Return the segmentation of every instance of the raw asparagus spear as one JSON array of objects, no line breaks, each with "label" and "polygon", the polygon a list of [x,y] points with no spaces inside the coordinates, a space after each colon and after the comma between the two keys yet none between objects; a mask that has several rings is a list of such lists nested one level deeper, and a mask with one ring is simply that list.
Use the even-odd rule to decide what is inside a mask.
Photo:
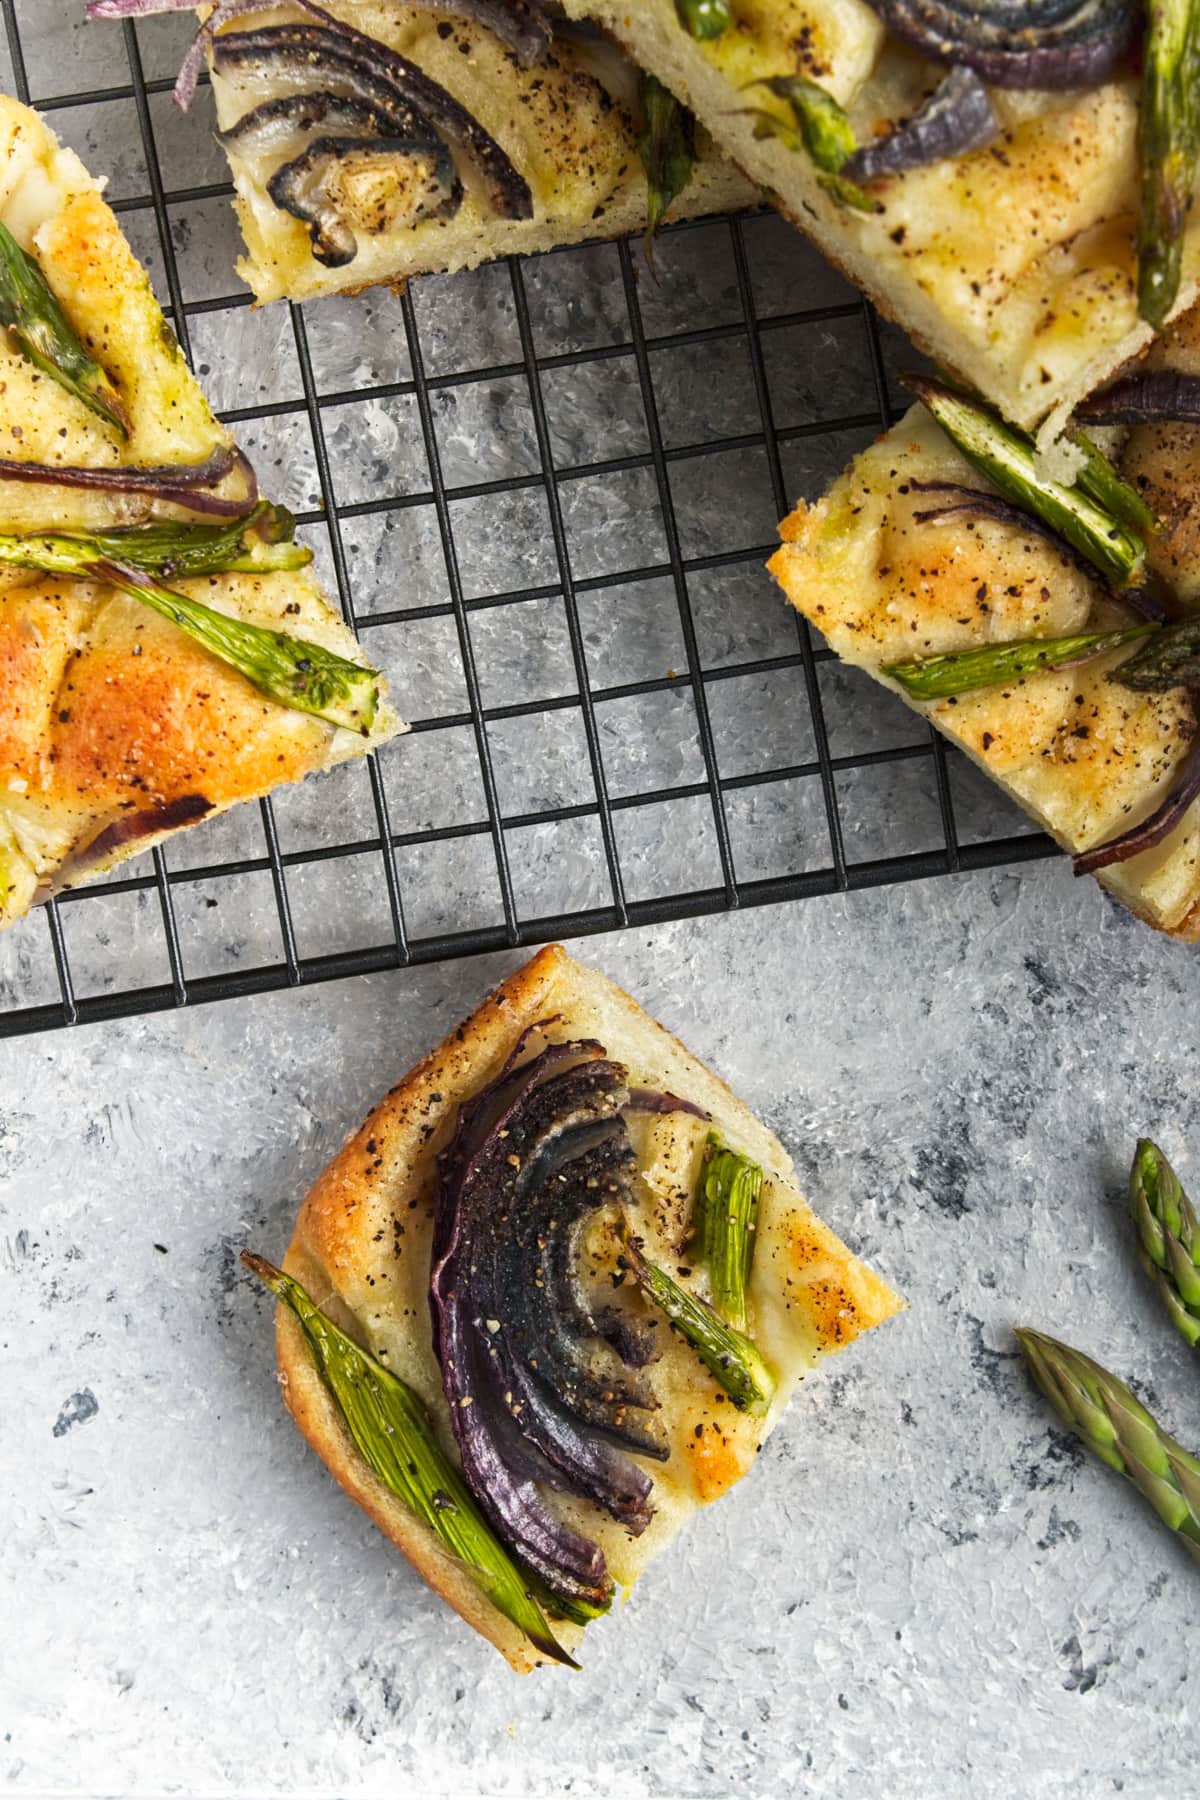
[{"label": "raw asparagus spear", "polygon": [[1200,1344],[1200,1221],[1169,1160],[1153,1141],[1144,1137],[1138,1141],[1131,1172],[1131,1203],[1145,1267],[1151,1276],[1170,1319],[1192,1348]]},{"label": "raw asparagus spear", "polygon": [[128,414],[111,378],[88,353],[67,318],[36,261],[28,255],[5,226],[0,223],[0,323],[8,327],[24,355],[38,368],[127,438],[129,434]]},{"label": "raw asparagus spear", "polygon": [[527,1635],[536,1648],[557,1661],[577,1666],[554,1637],[546,1619],[530,1591],[530,1583],[486,1522],[460,1475],[439,1444],[422,1403],[413,1390],[345,1335],[314,1303],[298,1282],[253,1252],[244,1251],[241,1260],[296,1317],[318,1371],[359,1454],[381,1482],[433,1531],[447,1551],[468,1567],[491,1602]]},{"label": "raw asparagus spear", "polygon": [[1025,1328],[1015,1332],[1035,1382],[1063,1421],[1106,1465],[1127,1477],[1196,1558],[1200,1561],[1200,1461],[1166,1433],[1125,1384],[1083,1353],[1037,1331]]}]

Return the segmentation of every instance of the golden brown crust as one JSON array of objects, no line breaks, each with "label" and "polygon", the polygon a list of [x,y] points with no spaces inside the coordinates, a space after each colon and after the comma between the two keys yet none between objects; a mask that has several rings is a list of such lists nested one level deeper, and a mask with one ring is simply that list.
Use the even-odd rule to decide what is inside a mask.
[{"label": "golden brown crust", "polygon": [[[10,923],[37,897],[71,881],[95,876],[188,823],[367,750],[399,725],[385,702],[368,740],[277,704],[146,606],[108,586],[5,569],[0,574],[0,926]],[[131,426],[124,440],[0,336],[0,520],[5,531],[108,529],[178,516],[178,510],[154,498],[4,479],[5,459],[94,469],[200,463],[232,443],[192,376],[117,220],[81,164],[30,110],[0,96],[0,214],[36,257],[73,323],[120,388]],[[316,641],[350,659],[366,660],[309,572],[229,575],[175,584],[219,612]],[[244,494],[244,477],[234,470],[224,486]]]},{"label": "golden brown crust", "polygon": [[[611,1523],[584,1509],[563,1514],[602,1543],[616,1577],[628,1586],[694,1510],[744,1474],[799,1372],[896,1311],[901,1303],[881,1279],[850,1253],[795,1193],[785,1151],[729,1089],[614,985],[551,945],[501,984],[470,1017],[388,1094],[317,1181],[301,1208],[285,1265],[346,1329],[352,1329],[423,1397],[449,1446],[450,1434],[428,1317],[429,1232],[434,1159],[452,1128],[458,1104],[494,1076],[526,1026],[557,1017],[549,1036],[595,1035],[642,1080],[668,1086],[709,1109],[721,1130],[764,1163],[770,1196],[756,1259],[756,1329],[781,1375],[780,1396],[765,1426],[713,1406],[714,1390],[701,1370],[690,1386],[678,1379],[691,1354],[670,1346],[657,1368],[670,1399],[672,1462],[654,1473],[658,1516],[636,1548]],[[348,1440],[297,1329],[281,1316],[276,1345],[286,1401],[305,1436],[336,1477],[438,1592],[521,1671],[538,1661],[520,1635],[484,1601],[471,1578],[444,1556],[435,1539],[365,1469]],[[569,1646],[579,1642],[576,1628],[557,1632]]]},{"label": "golden brown crust", "polygon": [[[601,24],[693,110],[721,147],[838,267],[934,356],[1021,424],[1058,435],[1073,405],[1152,339],[1152,329],[1137,317],[1135,267],[1137,85],[1128,72],[1085,92],[990,96],[1002,129],[982,151],[946,158],[875,185],[878,212],[860,212],[837,204],[822,188],[820,173],[788,136],[756,131],[756,110],[741,97],[771,77],[806,73],[846,106],[861,143],[913,113],[943,73],[886,34],[869,0],[777,0],[745,9],[734,31],[700,42],[682,27],[674,0],[563,0],[568,14]],[[1178,312],[1195,303],[1200,272],[1200,226],[1187,229]],[[772,99],[760,90],[758,105],[772,110]]]},{"label": "golden brown crust", "polygon": [[[523,1026],[541,1016],[569,959],[560,946],[550,946],[496,988],[469,1019],[417,1065],[382,1101],[316,1182],[302,1206],[283,1266],[305,1285],[312,1298],[336,1318],[338,1300],[346,1310],[339,1322],[348,1327],[357,1309],[346,1301],[380,1221],[391,1209],[380,1201],[386,1184],[404,1181],[404,1162],[415,1140],[427,1134],[432,1093],[459,1097],[493,1073]],[[293,1318],[282,1307],[277,1311],[276,1346],[285,1402],[305,1437],[336,1478],[435,1591],[524,1674],[542,1662],[521,1633],[488,1602],[471,1576],[445,1555],[433,1534],[370,1474],[350,1442]],[[426,1389],[421,1398],[434,1403],[439,1397]],[[440,1109],[440,1123],[451,1111],[449,1102]]]},{"label": "golden brown crust", "polygon": [[[799,506],[780,526],[782,546],[768,565],[791,602],[823,633],[839,656],[875,677],[908,702],[908,695],[885,672],[890,664],[1037,636],[1052,637],[1127,623],[1128,615],[1068,555],[1038,535],[978,516],[930,517],[930,500],[913,485],[918,481],[979,484],[932,420],[918,408],[857,459],[820,503]],[[914,709],[953,741],[1069,853],[1079,854],[1109,841],[1153,812],[1167,794],[1197,730],[1194,699],[1184,688],[1139,695],[1108,679],[1121,651],[1070,668],[1048,671]],[[1100,883],[1155,929],[1190,940],[1200,935],[1200,822],[1194,809],[1159,848],[1101,871]]]},{"label": "golden brown crust", "polygon": [[[239,152],[236,143],[227,146],[235,188],[235,206],[246,249],[237,270],[261,302],[360,292],[376,284],[391,285],[420,273],[464,270],[505,255],[534,253],[595,239],[641,232],[646,227],[647,190],[637,145],[638,74],[617,48],[560,35],[537,63],[525,68],[486,27],[459,16],[452,24],[421,7],[331,0],[332,11],[399,53],[450,92],[499,144],[530,188],[530,214],[524,218],[502,218],[470,182],[454,216],[384,226],[379,234],[360,232],[356,256],[346,267],[333,269],[314,259],[309,228],[274,204],[268,191],[275,160]],[[756,189],[702,139],[692,179],[668,210],[672,219],[741,208],[756,202]],[[212,74],[219,125],[228,129],[255,103],[274,96],[269,83],[258,83],[252,96],[243,83],[231,83],[217,66]]]}]

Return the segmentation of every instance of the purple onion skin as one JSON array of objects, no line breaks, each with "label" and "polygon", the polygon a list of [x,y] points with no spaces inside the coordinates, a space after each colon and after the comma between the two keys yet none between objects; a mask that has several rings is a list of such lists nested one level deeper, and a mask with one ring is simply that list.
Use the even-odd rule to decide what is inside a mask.
[{"label": "purple onion skin", "polygon": [[1126,375],[1083,402],[1076,410],[1076,418],[1095,424],[1132,426],[1168,422],[1200,424],[1200,376],[1168,369]]},{"label": "purple onion skin", "polygon": [[[290,54],[311,74],[315,85],[320,81],[322,57],[336,68],[365,75],[374,85],[389,88],[400,108],[415,108],[445,142],[457,145],[472,162],[480,176],[493,209],[503,218],[526,219],[533,217],[532,191],[503,148],[453,95],[398,52],[330,14],[311,0],[290,1],[318,22],[315,26],[285,25],[225,34],[213,46],[218,70],[223,55],[252,61],[255,54]],[[257,11],[264,0],[256,0]]]},{"label": "purple onion skin", "polygon": [[[1133,0],[1094,0],[1103,9],[1098,24],[1066,39],[1059,20],[1042,27],[1028,21],[1034,7],[1010,5],[1011,25],[989,21],[987,14],[996,8],[961,4],[954,0],[868,0],[887,28],[896,36],[935,60],[970,69],[991,85],[1002,88],[1058,91],[1099,86],[1116,72],[1133,42],[1141,12]],[[1037,43],[1038,32],[1049,41]]]},{"label": "purple onion skin", "polygon": [[1094,874],[1108,867],[1123,863],[1159,845],[1181,823],[1192,806],[1200,797],[1200,738],[1190,749],[1170,790],[1162,803],[1150,817],[1137,826],[1104,844],[1075,857],[1073,866],[1075,875]]},{"label": "purple onion skin", "polygon": [[[537,0],[423,0],[430,10],[450,13],[481,24],[495,33],[526,67],[540,61],[550,48],[553,27]],[[173,97],[182,111],[188,111],[194,99],[207,52],[219,30],[237,18],[272,9],[280,0],[217,0],[213,11],[198,29],[181,66]],[[195,10],[195,0],[90,0],[85,13],[90,20],[126,19]],[[358,33],[311,0],[287,0],[292,5],[323,24],[363,39],[365,34]]]},{"label": "purple onion skin", "polygon": [[[220,449],[202,463],[141,467],[132,465],[103,468],[40,464],[0,458],[0,484],[7,481],[110,493],[139,494],[171,503],[200,514],[217,517],[240,518],[252,512],[259,499],[258,484],[252,467],[241,451]],[[247,495],[240,499],[227,499],[206,491],[220,483],[237,468],[247,481]]]},{"label": "purple onion skin", "polygon": [[[434,1339],[450,1415],[468,1483],[505,1543],[563,1603],[595,1608],[607,1605],[612,1586],[600,1548],[561,1526],[537,1493],[537,1475],[608,1510],[635,1534],[650,1522],[650,1478],[579,1415],[586,1370],[570,1360],[571,1319],[541,1320],[536,1302],[552,1305],[550,1262],[560,1238],[621,1192],[634,1165],[621,1113],[627,1095],[624,1071],[594,1041],[552,1043],[525,1063],[517,1063],[532,1035],[552,1022],[542,1019],[525,1031],[495,1079],[460,1108],[454,1135],[439,1157],[430,1292]],[[567,1333],[549,1366],[535,1348]],[[592,1332],[597,1322],[584,1319],[583,1332]]]},{"label": "purple onion skin", "polygon": [[712,1117],[708,1112],[694,1103],[664,1091],[637,1088],[630,1089],[625,1108],[626,1112],[637,1112],[668,1115],[674,1113],[685,1113],[706,1121]]},{"label": "purple onion skin", "polygon": [[974,489],[965,484],[945,482],[927,482],[911,477],[907,485],[914,492],[933,494],[944,493],[960,497],[955,503],[914,513],[914,523],[937,524],[956,516],[972,515],[989,518],[1048,541],[1068,559],[1078,564],[1081,560],[1061,536],[1042,520],[1001,496]]},{"label": "purple onion skin", "polygon": [[163,832],[184,828],[200,822],[214,810],[214,803],[200,794],[187,794],[170,801],[130,811],[104,828],[85,845],[71,852],[57,871],[54,880],[38,897],[43,902],[95,869],[123,847],[154,837]]},{"label": "purple onion skin", "polygon": [[841,169],[841,177],[860,185],[932,163],[967,154],[987,146],[1002,130],[985,87],[972,69],[953,69],[907,124],[892,131],[890,135],[855,152]]}]

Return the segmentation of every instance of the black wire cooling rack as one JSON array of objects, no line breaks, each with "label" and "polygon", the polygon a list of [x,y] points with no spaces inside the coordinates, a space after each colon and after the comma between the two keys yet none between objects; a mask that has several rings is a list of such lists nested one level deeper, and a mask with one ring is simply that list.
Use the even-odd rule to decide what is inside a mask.
[{"label": "black wire cooling rack", "polygon": [[185,121],[168,92],[191,18],[84,27],[82,0],[3,0],[10,91],[37,106],[100,174],[188,354],[276,496],[295,506],[348,619],[388,675],[414,732],[371,759],[190,831],[108,881],[62,896],[0,939],[0,1035],[13,1035],[569,936],[1029,860],[1051,849],[976,772],[903,707],[836,663],[781,601],[762,565],[795,494],[814,495],[900,408],[890,377],[904,348],[796,235],[767,213],[674,227],[660,247],[658,281],[648,278],[636,244],[595,245],[413,285],[408,293],[252,312],[232,273],[236,240],[206,92]]}]

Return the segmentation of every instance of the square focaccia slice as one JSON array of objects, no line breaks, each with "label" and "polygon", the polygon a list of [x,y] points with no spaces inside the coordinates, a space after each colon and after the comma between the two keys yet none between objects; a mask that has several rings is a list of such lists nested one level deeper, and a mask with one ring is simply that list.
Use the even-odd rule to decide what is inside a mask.
[{"label": "square focaccia slice", "polygon": [[[645,124],[641,75],[598,31],[512,0],[447,5],[397,4],[392,0],[331,0],[328,5],[218,8],[209,59],[222,143],[229,157],[246,251],[238,270],[260,301],[353,291],[378,283],[399,284],[418,273],[458,271],[510,252],[531,252],[647,229],[648,190],[638,141]],[[732,210],[758,200],[753,186],[687,124],[693,163],[666,216],[676,219]]]},{"label": "square focaccia slice", "polygon": [[[47,290],[72,344],[87,355],[114,417],[99,413],[29,352],[37,320],[0,333],[0,862],[0,924],[10,923],[48,893],[101,873],[147,846],[232,804],[364,752],[399,729],[380,682],[342,671],[358,697],[347,709],[303,710],[304,667],[322,653],[365,668],[366,659],[291,542],[254,548],[238,520],[289,536],[290,520],[255,508],[253,478],[196,383],[98,184],[33,111],[0,97],[0,222],[6,230],[6,302],[47,306]],[[198,638],[103,573],[116,560],[142,558],[156,531],[195,533],[196,527],[228,530],[244,554],[214,552],[216,571],[189,578],[173,573],[170,548],[155,580],[212,613]],[[253,680],[215,647],[226,638],[231,655],[248,655],[265,680]],[[74,355],[60,334],[49,360]],[[73,569],[54,567],[55,544]],[[47,567],[20,566],[27,551]]]},{"label": "square focaccia slice", "polygon": [[[554,1635],[537,1641],[489,1598],[476,1574],[365,1457],[292,1309],[278,1308],[277,1348],[284,1398],[302,1432],[338,1480],[441,1595],[521,1671],[580,1645],[583,1625],[570,1619],[580,1582],[628,1590],[692,1514],[746,1475],[799,1377],[899,1309],[899,1298],[816,1217],[800,1193],[785,1149],[728,1088],[612,982],[551,946],[512,976],[388,1095],[312,1189],[301,1210],[284,1267],[319,1309],[417,1397],[445,1456],[464,1475],[481,1515],[517,1562]],[[633,1259],[667,1269],[699,1310],[714,1291],[711,1271],[694,1244],[695,1199],[711,1132],[762,1172],[743,1324],[766,1376],[760,1403],[739,1410],[730,1373],[719,1381],[634,1278]]]},{"label": "square focaccia slice", "polygon": [[[1083,662],[921,704],[885,673],[885,666],[1016,642],[1128,627],[1139,620],[1083,564],[1033,528],[973,513],[959,504],[937,518],[939,483],[992,491],[920,406],[858,458],[818,504],[800,505],[781,527],[783,545],[769,566],[790,600],[826,638],[838,655],[901,695],[985,771],[1068,852],[1081,857],[1128,834],[1162,808],[1196,742],[1195,696],[1184,686],[1138,693],[1108,678],[1130,652],[1128,645]],[[1118,470],[1157,518],[1147,540],[1147,567],[1186,609],[1200,596],[1200,429],[1191,424],[1139,424],[1111,446]],[[1191,805],[1158,844],[1097,872],[1102,884],[1148,923],[1182,939],[1200,938],[1200,805]],[[1138,366],[1200,375],[1199,308],[1176,323]]]},{"label": "square focaccia slice", "polygon": [[[845,273],[932,355],[1028,430],[1046,418],[1051,436],[1077,401],[1151,340],[1151,328],[1139,319],[1135,283],[1138,194],[1138,82],[1127,56],[1107,79],[1054,91],[1020,91],[992,85],[970,104],[992,108],[980,147],[870,182],[873,213],[843,202],[799,141],[789,103],[759,83],[796,77],[819,84],[846,109],[859,146],[870,146],[914,115],[945,78],[948,64],[927,59],[884,29],[887,14],[966,14],[970,9],[869,3],[865,0],[731,0],[729,28],[706,40],[691,34],[683,20],[696,9],[683,0],[564,0],[569,15],[601,24],[708,126],[716,142]],[[1200,213],[1194,209],[1186,230],[1178,312],[1195,300],[1200,269]],[[762,126],[763,113],[785,128],[783,136]],[[1026,24],[1013,6],[1014,36]],[[979,28],[996,31],[1004,24],[990,19]]]}]

